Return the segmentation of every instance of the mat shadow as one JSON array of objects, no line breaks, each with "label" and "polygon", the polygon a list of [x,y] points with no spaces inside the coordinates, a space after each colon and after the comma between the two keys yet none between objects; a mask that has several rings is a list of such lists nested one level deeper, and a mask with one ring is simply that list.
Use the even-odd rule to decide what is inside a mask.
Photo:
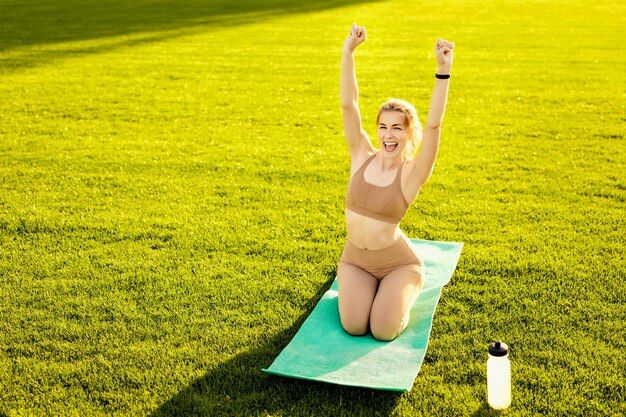
[{"label": "mat shadow", "polygon": [[270,413],[284,415],[330,415],[334,416],[351,415],[389,415],[404,393],[398,392],[370,390],[281,377],[262,373],[261,368],[267,368],[283,348],[287,345],[310,314],[323,294],[329,289],[335,277],[333,272],[325,284],[311,300],[307,306],[304,314],[288,329],[283,331],[261,345],[244,353],[240,354],[221,364],[193,382],[153,412],[151,417],[182,416],[246,416]]}]

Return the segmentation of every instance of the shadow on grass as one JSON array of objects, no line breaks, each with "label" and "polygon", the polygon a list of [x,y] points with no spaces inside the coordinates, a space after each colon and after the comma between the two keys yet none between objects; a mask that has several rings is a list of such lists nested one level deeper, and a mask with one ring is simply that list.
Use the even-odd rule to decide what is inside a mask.
[{"label": "shadow on grass", "polygon": [[0,68],[14,70],[40,64],[67,54],[93,53],[100,51],[99,47],[74,45],[61,48],[53,45],[68,42],[99,40],[105,43],[104,50],[139,42],[152,42],[190,33],[190,30],[204,30],[214,27],[225,27],[245,24],[283,15],[311,12],[378,0],[320,0],[303,2],[292,0],[245,0],[234,2],[227,0],[129,0],[36,0],[7,4],[0,1],[0,52],[12,52],[7,56],[0,59]]},{"label": "shadow on grass", "polygon": [[490,407],[486,401],[470,416],[475,417],[493,417],[503,415],[504,410],[495,410]]},{"label": "shadow on grass", "polygon": [[260,346],[236,356],[213,369],[166,402],[153,413],[151,417],[209,415],[247,416],[267,413],[285,415],[330,415],[334,416],[365,415],[389,415],[396,406],[402,394],[398,392],[370,390],[280,377],[261,372],[261,368],[267,368],[283,348],[287,345],[310,314],[323,294],[329,289],[335,277],[334,271],[326,283],[311,300],[307,306],[306,311],[291,327]]}]

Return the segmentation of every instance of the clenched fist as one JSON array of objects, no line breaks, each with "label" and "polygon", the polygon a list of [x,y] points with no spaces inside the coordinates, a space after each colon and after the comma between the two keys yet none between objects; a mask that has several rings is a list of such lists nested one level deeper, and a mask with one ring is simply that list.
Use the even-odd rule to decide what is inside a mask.
[{"label": "clenched fist", "polygon": [[365,27],[361,26],[357,26],[354,22],[350,29],[350,33],[344,42],[344,50],[349,52],[353,52],[356,48],[358,46],[365,41],[367,37]]},{"label": "clenched fist", "polygon": [[439,38],[436,43],[434,48],[437,61],[438,69],[437,73],[444,74],[448,74],[451,69],[453,58],[453,54],[454,42],[449,42],[440,38]]}]

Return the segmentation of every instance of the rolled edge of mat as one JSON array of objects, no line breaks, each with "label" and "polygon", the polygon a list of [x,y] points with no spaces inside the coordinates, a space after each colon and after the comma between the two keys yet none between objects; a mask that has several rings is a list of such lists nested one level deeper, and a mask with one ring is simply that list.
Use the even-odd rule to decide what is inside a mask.
[{"label": "rolled edge of mat", "polygon": [[297,375],[291,374],[285,374],[278,372],[273,371],[269,369],[261,369],[262,372],[273,375],[288,378],[303,380],[320,383],[327,383],[335,385],[346,386],[356,388],[374,389],[379,390],[398,392],[407,392],[411,391],[412,387],[392,387],[387,387],[371,385],[360,385],[352,383],[333,380],[328,380],[321,378],[316,378]]}]

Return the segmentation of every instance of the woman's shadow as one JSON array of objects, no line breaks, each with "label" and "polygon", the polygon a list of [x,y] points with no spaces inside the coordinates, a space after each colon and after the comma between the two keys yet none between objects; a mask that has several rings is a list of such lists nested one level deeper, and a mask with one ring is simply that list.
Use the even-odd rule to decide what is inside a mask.
[{"label": "woman's shadow", "polygon": [[260,346],[238,355],[220,364],[192,383],[154,411],[153,417],[173,416],[214,415],[234,416],[239,415],[256,415],[264,413],[315,415],[361,415],[388,415],[396,406],[402,393],[341,386],[287,378],[265,374],[260,369],[268,367],[280,352],[291,340],[322,296],[330,287],[335,277],[334,272],[327,282],[310,301],[304,314],[288,329],[278,334]]}]

